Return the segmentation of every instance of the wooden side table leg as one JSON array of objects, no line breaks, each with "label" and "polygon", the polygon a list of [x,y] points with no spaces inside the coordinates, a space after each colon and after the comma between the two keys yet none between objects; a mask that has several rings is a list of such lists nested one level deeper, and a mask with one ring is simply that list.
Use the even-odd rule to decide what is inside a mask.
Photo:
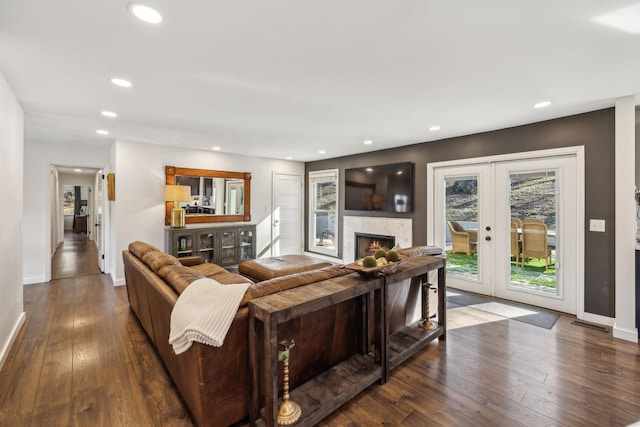
[{"label": "wooden side table leg", "polygon": [[254,315],[254,310],[252,305],[249,305],[249,363],[250,381],[249,385],[250,399],[249,416],[250,426],[256,426],[256,420],[260,417],[259,396],[259,385],[260,387],[259,374],[260,370],[258,366],[257,349],[257,334],[256,327],[257,327]]},{"label": "wooden side table leg", "polygon": [[430,319],[430,296],[429,292],[430,290],[430,286],[428,280],[428,273],[421,276],[422,298],[422,320],[420,323],[420,327],[425,330],[429,331],[433,331],[437,329],[437,327]]},{"label": "wooden side table leg", "polygon": [[264,417],[265,425],[269,427],[277,426],[278,400],[278,392],[277,388],[278,380],[278,354],[277,331],[277,326],[270,316],[264,321],[264,363],[263,380],[265,385],[264,408]]},{"label": "wooden side table leg", "polygon": [[446,340],[446,273],[445,269],[446,265],[446,259],[443,266],[438,269],[438,322],[442,330],[442,334],[440,340]]}]

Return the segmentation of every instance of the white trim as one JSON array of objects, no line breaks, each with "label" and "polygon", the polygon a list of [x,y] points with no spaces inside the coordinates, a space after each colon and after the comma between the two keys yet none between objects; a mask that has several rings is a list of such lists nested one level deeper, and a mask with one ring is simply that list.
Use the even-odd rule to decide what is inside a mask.
[{"label": "white trim", "polygon": [[585,312],[584,311],[582,319],[581,317],[581,319],[592,323],[604,325],[612,327],[615,323],[615,319],[610,317],[603,316],[591,313]]},{"label": "white trim", "polygon": [[0,353],[0,372],[4,364],[8,355],[9,351],[19,332],[26,319],[26,315],[23,311],[18,318],[10,334],[8,339],[2,349]]},{"label": "white trim", "polygon": [[111,277],[114,284],[114,288],[116,286],[121,286],[126,285],[126,283],[125,279],[120,279],[116,280],[113,274],[111,274]]},{"label": "white trim", "polygon": [[433,179],[436,167],[437,168],[488,163],[523,160],[571,155],[575,156],[578,192],[577,197],[577,237],[576,246],[577,254],[576,277],[577,283],[576,290],[577,316],[580,320],[585,316],[584,307],[584,251],[585,233],[584,229],[585,203],[584,181],[585,177],[584,146],[572,146],[553,149],[531,151],[464,159],[460,159],[431,163],[427,163],[427,179],[431,181],[427,186],[427,212],[432,214],[427,222],[427,244],[434,244],[434,231],[435,227],[434,220],[435,180]]},{"label": "white trim", "polygon": [[622,328],[617,326],[617,320],[613,327],[613,337],[632,342],[637,343],[638,341],[638,333],[637,328],[629,329]]},{"label": "white trim", "polygon": [[23,278],[23,285],[27,285],[43,283],[48,282],[48,280],[46,280],[44,276],[34,276],[36,277]]},{"label": "white trim", "polygon": [[614,337],[638,343],[638,331],[636,327],[635,263],[636,205],[633,197],[635,180],[635,95],[618,98],[615,102],[615,167],[614,171],[615,181],[614,191],[615,195],[615,305],[615,321],[613,333]]},{"label": "white trim", "polygon": [[[339,169],[336,168],[317,171],[311,171],[308,173],[307,180],[308,185],[307,192],[309,200],[308,207],[308,248],[310,252],[338,257],[340,244],[340,227],[339,214],[340,180]],[[335,178],[336,188],[336,197],[335,216],[336,218],[334,234],[334,249],[327,249],[315,245],[315,227],[314,220],[315,202],[313,194],[314,187],[311,183],[324,177]]]}]

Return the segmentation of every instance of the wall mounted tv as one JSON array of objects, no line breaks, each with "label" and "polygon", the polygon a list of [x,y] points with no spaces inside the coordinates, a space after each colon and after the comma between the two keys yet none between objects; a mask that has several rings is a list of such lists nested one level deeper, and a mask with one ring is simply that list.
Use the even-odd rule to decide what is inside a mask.
[{"label": "wall mounted tv", "polygon": [[413,162],[400,163],[372,166],[345,170],[345,210],[392,212],[405,213],[412,212],[413,208],[412,196],[413,192]]}]

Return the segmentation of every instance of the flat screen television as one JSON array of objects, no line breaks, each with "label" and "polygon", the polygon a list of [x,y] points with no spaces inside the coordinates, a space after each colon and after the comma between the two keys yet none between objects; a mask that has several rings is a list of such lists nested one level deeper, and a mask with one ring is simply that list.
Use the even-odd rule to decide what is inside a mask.
[{"label": "flat screen television", "polygon": [[413,182],[413,163],[409,162],[345,169],[345,210],[390,212],[405,213],[412,212]]}]

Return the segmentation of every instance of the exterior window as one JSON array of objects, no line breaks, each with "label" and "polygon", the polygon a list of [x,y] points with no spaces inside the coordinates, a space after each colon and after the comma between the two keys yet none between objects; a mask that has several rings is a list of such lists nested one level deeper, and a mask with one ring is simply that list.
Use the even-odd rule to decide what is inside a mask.
[{"label": "exterior window", "polygon": [[338,256],[338,240],[339,234],[337,216],[338,190],[338,169],[319,171],[309,173],[309,222],[309,251],[321,253],[334,256]]}]

